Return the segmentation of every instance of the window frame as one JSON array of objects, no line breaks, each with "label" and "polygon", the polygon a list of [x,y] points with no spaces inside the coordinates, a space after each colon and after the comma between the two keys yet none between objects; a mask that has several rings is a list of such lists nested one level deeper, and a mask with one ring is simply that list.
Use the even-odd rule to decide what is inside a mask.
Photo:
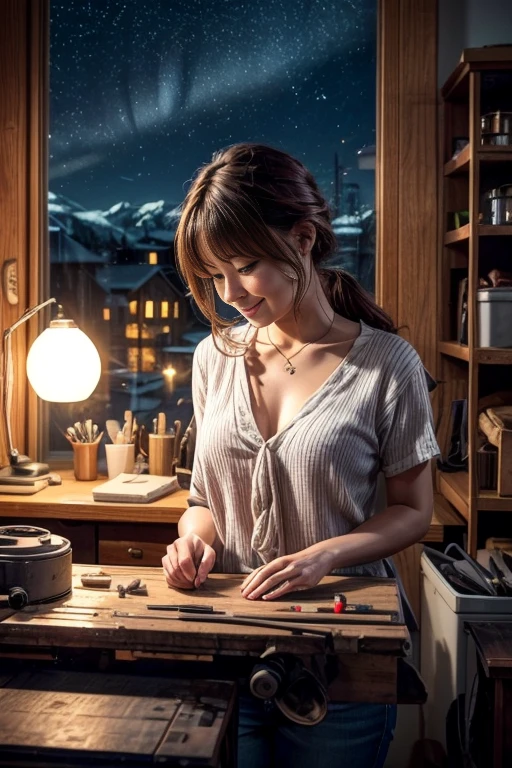
[{"label": "window frame", "polygon": [[[435,376],[437,323],[436,258],[438,230],[437,91],[437,0],[378,0],[376,209],[377,213],[376,299],[387,310],[419,352],[428,368]],[[13,307],[1,301],[2,328],[10,326],[27,306],[31,306],[48,297],[49,277],[46,207],[48,184],[49,0],[3,0],[0,60],[3,76],[0,81],[0,204],[12,226],[0,236],[0,264],[17,257],[19,304]],[[12,429],[15,446],[36,458],[45,454],[44,406],[27,384],[24,367],[28,347],[50,317],[41,313],[17,331],[12,341],[16,366],[16,389],[12,411]],[[7,463],[7,443],[3,424],[0,425],[1,464]],[[418,216],[417,201],[421,201],[423,216]]]}]

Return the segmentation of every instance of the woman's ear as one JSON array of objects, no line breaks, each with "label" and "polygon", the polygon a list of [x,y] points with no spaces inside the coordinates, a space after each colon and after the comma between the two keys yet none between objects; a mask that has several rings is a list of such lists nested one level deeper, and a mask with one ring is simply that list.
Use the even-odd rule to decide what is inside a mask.
[{"label": "woman's ear", "polygon": [[316,239],[316,229],[312,222],[308,221],[300,221],[293,226],[290,232],[292,238],[297,244],[299,251],[304,255],[309,255]]}]

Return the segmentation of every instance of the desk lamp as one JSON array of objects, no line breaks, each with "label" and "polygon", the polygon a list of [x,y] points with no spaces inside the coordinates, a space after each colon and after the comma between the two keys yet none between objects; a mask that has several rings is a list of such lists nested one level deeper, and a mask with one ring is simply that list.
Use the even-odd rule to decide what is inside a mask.
[{"label": "desk lamp", "polygon": [[[101,373],[101,364],[99,354],[91,340],[80,330],[72,320],[64,318],[61,306],[59,304],[57,317],[43,333],[38,336],[29,350],[26,367],[29,381],[38,396],[49,402],[79,402],[85,400],[91,395],[98,383]],[[28,457],[20,454],[13,445],[11,427],[11,412],[14,377],[11,340],[12,333],[20,326],[49,304],[57,302],[55,297],[26,310],[14,324],[3,332],[4,370],[3,405],[2,411],[9,450],[10,466],[0,470],[1,476],[36,477],[49,473],[49,465],[33,461]]]}]

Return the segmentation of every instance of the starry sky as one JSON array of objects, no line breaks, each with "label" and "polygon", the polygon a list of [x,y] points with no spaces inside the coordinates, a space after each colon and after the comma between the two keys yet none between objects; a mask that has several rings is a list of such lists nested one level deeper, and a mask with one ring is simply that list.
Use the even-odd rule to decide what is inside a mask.
[{"label": "starry sky", "polygon": [[50,189],[92,209],[105,209],[122,200],[137,204],[160,199],[179,204],[196,169],[209,160],[215,150],[238,141],[259,141],[283,148],[300,159],[311,169],[328,199],[333,195],[334,153],[345,170],[345,180],[360,184],[362,203],[373,206],[374,173],[357,169],[357,150],[375,143],[376,53],[376,0],[64,0],[51,0],[50,99]]}]

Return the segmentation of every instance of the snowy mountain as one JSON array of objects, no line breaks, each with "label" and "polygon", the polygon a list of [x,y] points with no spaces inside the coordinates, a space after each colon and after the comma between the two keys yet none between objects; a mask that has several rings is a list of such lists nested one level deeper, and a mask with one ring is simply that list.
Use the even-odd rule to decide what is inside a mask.
[{"label": "snowy mountain", "polygon": [[173,204],[166,203],[163,199],[155,202],[148,202],[138,206],[124,201],[117,203],[102,214],[111,223],[128,231],[137,239],[145,235],[149,235],[154,230],[163,230],[174,234],[180,217],[180,207]]},{"label": "snowy mountain", "polygon": [[49,224],[54,229],[60,229],[68,236],[89,250],[106,256],[119,247],[137,248],[137,242],[154,237],[163,242],[172,243],[180,216],[180,207],[163,200],[136,205],[123,201],[117,203],[107,210],[87,210],[77,203],[62,195],[49,192],[48,197]]}]

